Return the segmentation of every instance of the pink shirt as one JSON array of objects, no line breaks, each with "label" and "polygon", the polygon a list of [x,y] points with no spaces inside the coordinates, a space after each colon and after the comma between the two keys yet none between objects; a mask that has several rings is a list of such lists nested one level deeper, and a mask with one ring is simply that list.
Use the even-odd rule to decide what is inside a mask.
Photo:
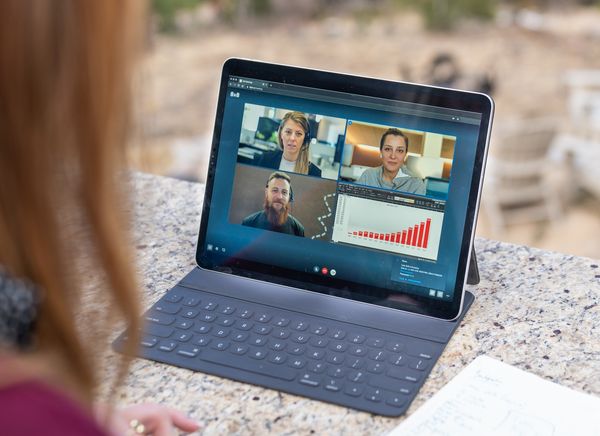
[{"label": "pink shirt", "polygon": [[0,433],[4,435],[21,435],[68,436],[72,435],[93,436],[103,436],[107,435],[87,412],[69,398],[42,382],[34,380],[27,380],[0,388]]}]

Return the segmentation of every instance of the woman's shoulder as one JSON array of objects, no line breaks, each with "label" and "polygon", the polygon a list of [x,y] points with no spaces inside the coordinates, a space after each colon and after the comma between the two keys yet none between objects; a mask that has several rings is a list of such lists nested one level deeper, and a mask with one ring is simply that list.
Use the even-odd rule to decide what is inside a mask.
[{"label": "woman's shoulder", "polygon": [[0,387],[0,409],[2,413],[0,417],[0,426],[3,434],[21,434],[25,435],[42,434],[52,436],[56,435],[75,434],[94,436],[102,436],[106,435],[91,416],[76,403],[64,394],[41,381],[32,379],[28,379]]},{"label": "woman's shoulder", "polygon": [[381,173],[381,166],[376,166],[378,167],[369,167],[364,170],[361,175],[359,179],[363,181],[367,179],[370,180],[376,180],[377,178]]}]

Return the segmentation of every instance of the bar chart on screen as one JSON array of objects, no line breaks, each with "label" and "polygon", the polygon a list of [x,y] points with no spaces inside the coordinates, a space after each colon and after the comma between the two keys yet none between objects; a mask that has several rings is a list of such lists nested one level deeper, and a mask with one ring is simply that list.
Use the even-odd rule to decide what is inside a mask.
[{"label": "bar chart on screen", "polygon": [[333,231],[333,241],[345,243],[403,254],[437,260],[443,217],[443,212],[378,201],[343,194],[338,196],[338,202],[335,223]]}]

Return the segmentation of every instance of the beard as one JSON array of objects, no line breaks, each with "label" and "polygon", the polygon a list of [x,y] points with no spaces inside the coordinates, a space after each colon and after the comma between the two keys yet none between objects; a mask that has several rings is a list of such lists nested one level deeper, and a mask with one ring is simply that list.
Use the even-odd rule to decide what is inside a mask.
[{"label": "beard", "polygon": [[[264,211],[266,214],[268,220],[272,225],[277,226],[281,226],[287,221],[289,213],[291,208],[289,203],[285,204],[281,202],[270,202],[265,196],[264,203]],[[278,203],[283,206],[279,209],[274,208],[274,203]]]}]

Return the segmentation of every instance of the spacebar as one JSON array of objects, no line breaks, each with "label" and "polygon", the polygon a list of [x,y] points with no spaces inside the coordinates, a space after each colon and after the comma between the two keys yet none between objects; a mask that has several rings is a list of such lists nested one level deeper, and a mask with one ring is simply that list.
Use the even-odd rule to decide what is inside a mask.
[{"label": "spacebar", "polygon": [[199,359],[214,363],[231,367],[267,376],[274,377],[285,380],[290,381],[295,379],[297,372],[289,368],[264,362],[265,361],[253,361],[249,359],[240,358],[231,354],[208,349],[202,351],[198,357]]}]

